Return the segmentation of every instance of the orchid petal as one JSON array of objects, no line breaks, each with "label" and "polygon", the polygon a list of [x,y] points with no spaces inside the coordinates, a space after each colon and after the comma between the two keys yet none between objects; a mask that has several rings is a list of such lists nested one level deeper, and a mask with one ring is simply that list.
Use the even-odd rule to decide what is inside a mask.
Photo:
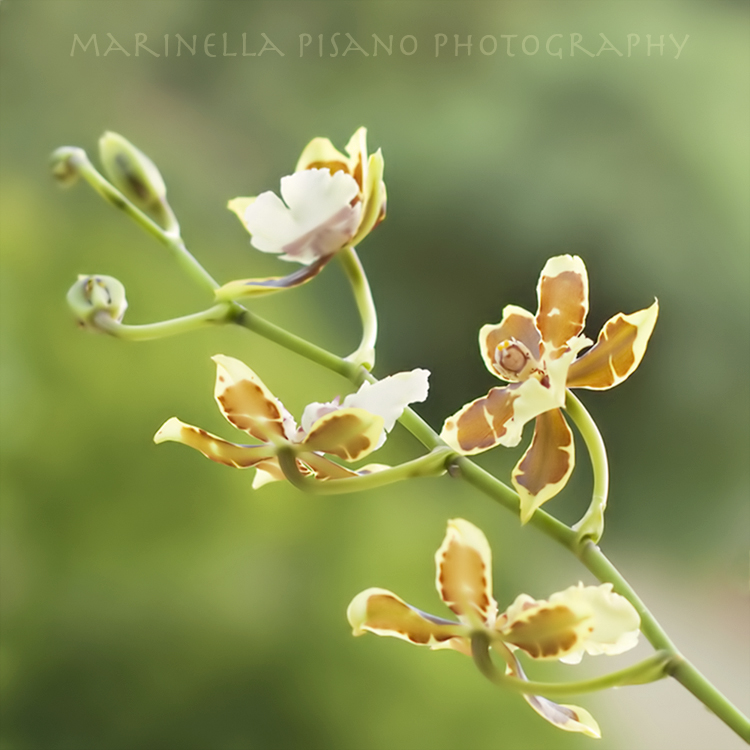
[{"label": "orchid petal", "polygon": [[475,625],[475,621],[478,617],[482,624],[494,625],[497,614],[497,605],[492,592],[492,570],[491,551],[486,538],[482,531],[464,519],[453,519],[448,522],[446,537],[435,555],[436,569],[436,588],[443,601],[466,624]]},{"label": "orchid petal", "polygon": [[272,482],[279,481],[284,481],[286,478],[278,462],[278,458],[274,458],[261,462],[256,467],[256,472],[251,487],[255,490]]},{"label": "orchid petal", "polygon": [[295,168],[295,172],[312,169],[328,168],[332,173],[342,170],[349,172],[349,160],[346,156],[336,149],[328,138],[316,137],[309,142],[303,150]]},{"label": "orchid petal", "polygon": [[582,645],[583,649],[561,658],[565,663],[578,663],[584,651],[591,655],[617,655],[637,646],[640,624],[640,617],[631,603],[622,596],[613,592],[613,587],[610,582],[596,586],[584,586],[580,583],[552,595],[549,600],[550,604],[563,605],[576,612],[580,618],[588,617],[588,633]]},{"label": "orchid petal", "polygon": [[[523,693],[524,698],[534,711],[547,721],[562,730],[581,733],[594,738],[601,738],[600,728],[589,712],[575,705],[559,704],[545,697]],[[515,656],[511,655],[512,663],[507,665],[506,672],[522,680],[528,679]]]},{"label": "orchid petal", "polygon": [[464,455],[470,455],[485,451],[500,444],[507,445],[515,445],[520,441],[521,431],[516,429],[516,434],[511,435],[509,428],[513,421],[513,404],[519,397],[518,390],[522,384],[512,384],[491,389],[487,396],[472,401],[446,420],[440,436],[451,448]]},{"label": "orchid petal", "polygon": [[411,371],[397,373],[372,384],[365,382],[356,393],[347,395],[342,402],[342,407],[346,407],[363,409],[383,418],[385,432],[390,431],[409,403],[426,401],[429,387],[428,381],[430,373],[424,369],[415,369]]},{"label": "orchid petal", "polygon": [[169,441],[181,443],[197,450],[213,461],[236,468],[250,468],[266,461],[274,455],[274,447],[266,445],[240,445],[226,441],[200,428],[182,422],[178,419],[173,417],[166,421],[154,436],[154,442],[158,444]]},{"label": "orchid petal", "polygon": [[658,317],[658,300],[649,307],[628,315],[620,313],[609,320],[602,329],[595,345],[572,364],[568,373],[568,387],[577,387],[595,390],[603,390],[611,388],[626,379],[639,366]]},{"label": "orchid petal", "polygon": [[451,640],[468,636],[467,629],[462,625],[428,615],[412,607],[390,591],[379,588],[370,588],[357,595],[347,607],[347,617],[353,629],[353,635],[359,636],[368,631],[378,635],[396,637],[417,645],[424,645],[434,649],[450,647]]},{"label": "orchid petal", "polygon": [[366,172],[366,181],[363,187],[363,197],[362,201],[363,207],[359,226],[356,233],[351,241],[351,245],[356,245],[385,217],[386,199],[385,185],[383,181],[384,163],[381,151],[379,148],[376,153],[370,156]]},{"label": "orchid petal", "polygon": [[505,379],[496,367],[496,354],[498,345],[505,341],[515,339],[525,345],[535,359],[539,359],[541,335],[536,327],[535,317],[525,309],[512,305],[508,305],[503,310],[503,316],[501,322],[495,325],[489,324],[484,326],[480,329],[479,336],[480,351],[484,362],[488,370],[495,376]]},{"label": "orchid petal", "polygon": [[314,279],[334,256],[328,255],[308,265],[294,271],[286,276],[244,279],[230,281],[215,291],[216,299],[221,300],[234,300],[255,297],[265,296],[301,286]]},{"label": "orchid petal", "polygon": [[507,610],[507,620],[499,632],[505,642],[522,650],[534,659],[559,659],[581,649],[590,628],[588,616],[561,603],[555,604],[546,600],[537,601],[522,593]]},{"label": "orchid petal", "polygon": [[282,253],[281,259],[295,261],[308,265],[325,256],[334,253],[349,242],[358,227],[361,213],[361,203],[350,204],[359,193],[359,187],[352,176],[342,171],[333,174],[327,169],[306,169],[281,179],[281,195],[284,201],[271,191],[263,192],[246,208],[244,216],[245,224],[252,237],[252,245],[263,252]]},{"label": "orchid petal", "polygon": [[570,339],[579,335],[583,330],[588,310],[588,278],[584,263],[579,256],[562,255],[550,258],[545,265],[541,273],[537,289],[538,299],[537,326],[542,336],[545,350],[552,353],[564,346]]},{"label": "orchid petal", "polygon": [[560,492],[567,482],[573,470],[575,461],[573,435],[560,409],[552,409],[537,416],[532,443],[514,469],[512,476],[512,482],[520,498],[520,515],[522,524],[527,523],[537,508]]},{"label": "orchid petal", "polygon": [[294,431],[294,426],[289,424],[288,412],[251,369],[239,360],[222,355],[217,355],[212,358],[217,363],[217,375],[214,395],[221,411],[228,421],[236,427],[265,442],[277,442],[289,439],[288,431]]},{"label": "orchid petal", "polygon": [[235,213],[245,227],[245,213],[247,208],[256,200],[255,196],[252,197],[239,197],[229,200],[227,204],[227,208],[234,213]]},{"label": "orchid petal", "polygon": [[522,650],[535,659],[556,659],[569,663],[577,663],[584,652],[591,654],[619,654],[634,647],[637,643],[640,621],[637,611],[625,598],[613,592],[611,583],[586,587],[580,583],[539,602],[524,594],[520,595],[505,613],[507,617],[499,631],[504,641]]},{"label": "orchid petal", "polygon": [[383,433],[383,418],[364,409],[350,408],[342,408],[325,415],[317,420],[312,426],[302,442],[303,446],[312,451],[320,451],[337,456],[347,461],[355,461],[366,456],[374,450]]}]

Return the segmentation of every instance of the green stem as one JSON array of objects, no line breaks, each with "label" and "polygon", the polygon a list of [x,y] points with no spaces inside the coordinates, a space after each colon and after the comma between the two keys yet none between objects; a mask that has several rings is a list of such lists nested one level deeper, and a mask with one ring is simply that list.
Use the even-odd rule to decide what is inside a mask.
[{"label": "green stem", "polygon": [[232,322],[238,325],[256,333],[309,360],[341,375],[357,385],[361,383],[366,373],[359,367],[316,345],[311,343],[268,321],[255,313],[245,309],[233,302],[235,314]]},{"label": "green stem", "polygon": [[375,346],[377,338],[378,324],[376,310],[367,278],[354,247],[346,247],[337,253],[337,257],[342,265],[353,291],[363,328],[362,338],[359,347],[350,355],[346,359],[356,365],[360,365],[369,371],[373,368],[375,360]]},{"label": "green stem", "polygon": [[583,438],[589,454],[593,472],[594,484],[590,506],[582,518],[573,528],[577,533],[579,541],[589,538],[595,543],[599,542],[604,530],[604,512],[607,503],[609,483],[609,472],[605,444],[596,424],[579,399],[569,389],[566,393],[565,409],[578,429]]},{"label": "green stem", "polygon": [[553,698],[600,691],[609,688],[653,682],[669,676],[669,667],[672,656],[665,652],[658,652],[650,657],[632,666],[595,678],[579,681],[555,683],[536,682],[505,674],[496,667],[491,658],[488,639],[484,632],[472,636],[472,655],[475,663],[484,676],[497,685],[522,693]]},{"label": "green stem", "polygon": [[139,325],[128,325],[117,322],[105,312],[96,315],[94,319],[95,326],[98,330],[121,339],[133,341],[142,341],[166,337],[192,331],[206,326],[226,324],[232,321],[235,315],[233,307],[230,303],[220,303],[204,311],[164,321]]},{"label": "green stem", "polygon": [[280,466],[287,479],[299,489],[315,494],[328,495],[349,493],[372,489],[388,485],[406,479],[420,477],[439,476],[445,473],[447,460],[454,453],[448,448],[433,451],[414,460],[383,470],[364,475],[323,481],[303,475],[299,470],[294,451],[281,449],[278,455]]},{"label": "green stem", "polygon": [[141,211],[98,172],[82,149],[78,148],[65,148],[57,150],[52,157],[60,160],[66,159],[71,168],[84,178],[95,191],[111,204],[121,210],[146,231],[163,244],[168,247],[184,270],[196,281],[213,292],[219,285],[187,249],[181,237],[173,232],[166,231]]}]

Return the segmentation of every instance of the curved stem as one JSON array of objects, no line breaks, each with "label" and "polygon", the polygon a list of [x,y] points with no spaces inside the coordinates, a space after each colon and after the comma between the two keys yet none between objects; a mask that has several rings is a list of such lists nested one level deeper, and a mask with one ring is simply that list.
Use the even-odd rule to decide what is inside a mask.
[{"label": "curved stem", "polygon": [[497,685],[522,693],[553,698],[593,692],[615,687],[653,682],[669,676],[669,666],[672,656],[665,652],[658,652],[650,657],[629,667],[595,678],[570,682],[554,683],[536,682],[505,674],[495,666],[491,658],[486,635],[482,633],[472,637],[472,655],[475,663],[484,676]]},{"label": "curved stem", "polygon": [[352,288],[363,327],[362,337],[359,347],[350,355],[346,359],[356,365],[360,365],[369,371],[373,368],[375,360],[375,346],[377,338],[378,323],[376,310],[367,278],[354,247],[346,247],[336,254],[343,267]]},{"label": "curved stem", "polygon": [[84,178],[93,189],[115,207],[121,210],[146,231],[171,250],[178,262],[192,278],[213,292],[219,285],[187,249],[181,237],[176,233],[166,231],[141,211],[98,172],[82,149],[72,148],[68,150],[58,150],[53,156],[60,157],[61,152],[78,174]]},{"label": "curved stem", "polygon": [[590,506],[580,521],[574,525],[573,529],[577,532],[579,541],[589,538],[595,543],[599,542],[604,530],[604,512],[607,503],[609,483],[609,471],[605,444],[596,424],[579,399],[569,389],[566,393],[565,410],[570,416],[583,438],[589,454],[592,466],[594,483]]},{"label": "curved stem", "polygon": [[220,303],[204,311],[164,321],[139,325],[128,325],[117,322],[105,313],[100,314],[95,317],[95,325],[98,330],[121,339],[133,341],[141,341],[161,338],[195,330],[211,325],[219,325],[231,322],[235,314],[231,305],[227,303]]},{"label": "curved stem", "polygon": [[411,461],[389,468],[358,476],[322,481],[302,474],[299,470],[294,451],[281,449],[278,455],[279,463],[284,474],[291,483],[301,490],[315,494],[328,495],[350,493],[382,487],[409,478],[439,476],[445,473],[447,460],[453,454],[449,448],[436,450]]}]

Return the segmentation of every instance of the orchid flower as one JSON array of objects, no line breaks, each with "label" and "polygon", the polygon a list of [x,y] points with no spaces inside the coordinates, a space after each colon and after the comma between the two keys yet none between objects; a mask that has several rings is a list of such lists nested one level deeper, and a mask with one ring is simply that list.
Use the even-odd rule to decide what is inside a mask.
[{"label": "orchid flower", "polygon": [[261,251],[276,254],[283,260],[301,263],[305,268],[283,277],[231,281],[216,293],[221,299],[235,299],[252,295],[265,294],[301,285],[317,275],[340,249],[357,245],[385,216],[386,195],[383,177],[384,162],[380,150],[367,157],[366,128],[358,128],[346,146],[347,156],[338,151],[327,138],[315,138],[304,149],[294,173],[281,179],[280,197],[270,190],[252,198],[234,198],[228,205],[251,235],[251,244]]},{"label": "orchid flower", "polygon": [[577,256],[564,255],[548,259],[541,273],[537,289],[538,305],[536,316],[522,308],[512,305],[505,306],[500,324],[482,326],[479,335],[480,351],[488,370],[509,385],[492,388],[488,395],[470,402],[445,421],[441,438],[460,454],[472,455],[500,445],[511,447],[520,443],[524,424],[535,419],[535,430],[531,444],[513,471],[512,481],[520,497],[521,521],[526,524],[538,507],[561,491],[569,479],[575,464],[573,435],[562,413],[567,388],[605,390],[614,387],[630,376],[640,364],[658,316],[658,303],[629,315],[619,313],[605,323],[594,346],[579,357],[580,351],[594,343],[582,333],[588,309],[588,279],[584,262]]},{"label": "orchid flower", "polygon": [[[633,606],[623,597],[614,593],[610,583],[594,586],[577,585],[552,595],[548,600],[536,600],[523,593],[500,615],[492,591],[492,571],[491,550],[483,532],[465,519],[449,520],[445,538],[436,554],[436,587],[441,599],[459,619],[455,621],[433,616],[413,607],[388,590],[373,587],[358,594],[348,606],[347,616],[356,637],[368,632],[394,637],[433,649],[452,649],[468,655],[472,654],[471,638],[479,632],[505,658],[508,673],[522,680],[527,679],[514,652],[522,652],[534,660],[559,660],[566,663],[577,663],[584,654],[618,654],[633,648],[637,642],[640,618]],[[576,706],[558,704],[540,696],[523,694],[526,700],[538,714],[559,728],[598,737],[600,729],[588,712]]]},{"label": "orchid flower", "polygon": [[428,392],[428,371],[421,369],[395,374],[374,384],[364,383],[357,392],[328,403],[312,403],[305,408],[299,427],[292,416],[249,367],[233,357],[218,355],[212,358],[218,367],[214,394],[220,410],[229,422],[260,442],[250,445],[232,443],[173,417],[165,422],[153,438],[156,443],[171,441],[187,444],[215,462],[238,468],[256,468],[253,488],[285,478],[277,456],[282,449],[294,451],[298,472],[321,481],[360,476],[384,467],[376,465],[352,471],[322,454],[328,454],[350,462],[363,458],[381,446],[408,403],[425,400]]}]

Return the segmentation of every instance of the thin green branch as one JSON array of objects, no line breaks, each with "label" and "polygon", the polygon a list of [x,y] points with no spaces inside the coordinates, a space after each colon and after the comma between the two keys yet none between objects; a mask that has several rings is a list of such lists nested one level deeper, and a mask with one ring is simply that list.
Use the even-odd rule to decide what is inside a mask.
[{"label": "thin green branch", "polygon": [[595,692],[620,686],[642,684],[657,681],[668,676],[672,656],[665,652],[658,652],[650,657],[629,667],[598,677],[578,681],[554,683],[538,682],[504,674],[493,663],[489,649],[489,644],[486,634],[478,633],[472,637],[472,655],[475,663],[485,677],[499,686],[510,689],[516,692],[553,698],[567,697],[573,695]]},{"label": "thin green branch", "polygon": [[363,328],[362,337],[359,347],[350,355],[346,359],[356,365],[360,365],[369,371],[373,368],[375,360],[375,350],[378,328],[377,314],[370,288],[366,275],[354,247],[346,247],[337,253],[337,257],[342,265],[353,291]]},{"label": "thin green branch", "polygon": [[287,479],[299,489],[315,494],[330,495],[357,492],[382,487],[405,479],[422,477],[439,476],[445,473],[447,461],[453,452],[448,447],[433,451],[418,458],[393,467],[358,476],[323,481],[302,474],[299,470],[294,450],[281,450],[278,456],[280,466]]},{"label": "thin green branch", "polygon": [[187,249],[181,237],[175,233],[166,231],[139,209],[97,171],[82,148],[65,147],[55,151],[52,157],[56,164],[54,169],[57,174],[62,167],[70,170],[72,174],[80,175],[102,197],[125,214],[170,250],[178,262],[189,275],[200,284],[212,291],[220,286]]},{"label": "thin green branch", "polygon": [[573,528],[577,532],[579,541],[589,538],[596,543],[600,540],[604,530],[604,512],[607,503],[609,483],[609,471],[605,445],[600,432],[595,422],[578,398],[569,389],[566,393],[565,410],[571,418],[582,436],[590,457],[593,472],[594,484],[590,506],[582,518]]},{"label": "thin green branch", "polygon": [[119,323],[105,312],[98,313],[94,318],[95,329],[124,340],[137,341],[151,340],[193,331],[206,326],[226,324],[232,321],[237,314],[230,303],[220,303],[204,311],[164,321],[139,325],[130,325]]}]

